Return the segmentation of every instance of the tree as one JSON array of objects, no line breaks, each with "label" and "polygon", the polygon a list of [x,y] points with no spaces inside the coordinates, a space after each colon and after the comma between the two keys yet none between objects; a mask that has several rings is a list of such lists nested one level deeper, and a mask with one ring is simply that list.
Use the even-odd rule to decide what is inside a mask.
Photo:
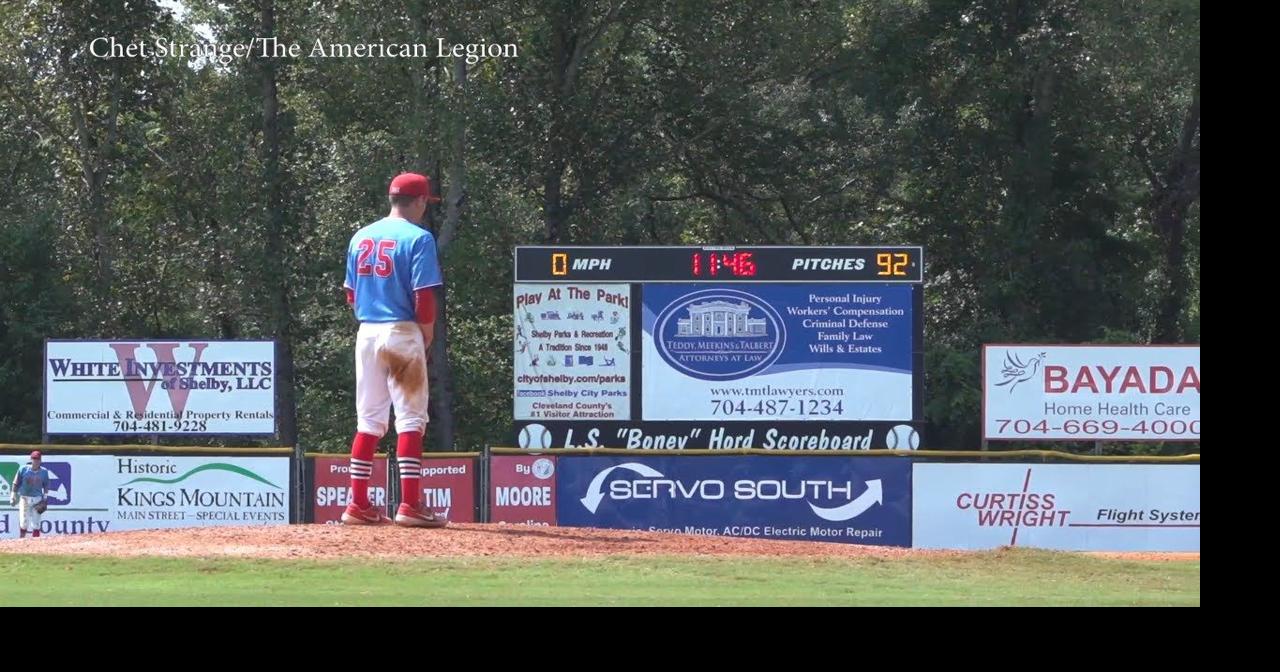
[{"label": "tree", "polygon": [[[316,450],[346,450],[353,417],[352,316],[341,298],[343,254],[353,232],[384,212],[387,180],[404,169],[428,173],[443,186],[443,202],[430,215],[447,281],[432,357],[432,442],[441,449],[473,449],[511,439],[511,247],[535,242],[617,244],[923,244],[926,250],[926,413],[934,446],[972,447],[979,440],[979,346],[992,341],[1199,341],[1199,2],[1146,3],[1099,0],[935,0],[901,3],[812,0],[800,3],[595,0],[399,3],[183,0],[177,12],[152,0],[33,0],[0,4],[0,390],[0,438],[39,436],[40,340],[53,336],[274,338],[279,341],[281,438]],[[97,57],[88,46],[102,35],[129,43],[241,44],[270,35],[301,46],[303,58]],[[371,41],[428,45],[428,58],[312,58],[313,47]],[[479,39],[519,47],[515,58],[435,58],[436,39],[459,44]]]}]

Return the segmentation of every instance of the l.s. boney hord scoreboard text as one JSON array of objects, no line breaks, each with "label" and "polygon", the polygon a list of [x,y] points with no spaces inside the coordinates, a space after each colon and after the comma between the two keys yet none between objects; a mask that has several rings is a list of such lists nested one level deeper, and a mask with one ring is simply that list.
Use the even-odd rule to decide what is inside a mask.
[{"label": "l.s. boney hord scoreboard text", "polygon": [[514,299],[514,441],[523,448],[581,447],[842,450],[920,447],[923,358],[921,306],[923,263],[921,247],[606,247],[532,246],[516,248]]}]

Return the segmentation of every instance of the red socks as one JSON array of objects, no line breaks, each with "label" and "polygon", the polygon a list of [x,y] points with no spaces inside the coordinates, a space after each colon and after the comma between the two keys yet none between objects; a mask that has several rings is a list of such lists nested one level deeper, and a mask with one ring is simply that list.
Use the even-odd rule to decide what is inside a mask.
[{"label": "red socks", "polygon": [[350,477],[352,500],[358,508],[365,509],[371,506],[368,495],[368,489],[373,467],[373,457],[380,437],[369,434],[357,432],[353,440],[350,461]]},{"label": "red socks", "polygon": [[397,458],[401,481],[401,501],[410,507],[417,508],[420,502],[422,493],[420,483],[422,470],[421,462],[423,438],[422,432],[403,432],[398,435],[397,450]]},{"label": "red socks", "polygon": [[[422,432],[403,432],[398,435],[397,446],[397,462],[401,479],[401,502],[416,509],[421,501],[421,464],[423,437]],[[368,487],[372,473],[374,455],[380,437],[362,433],[356,433],[352,445],[350,463],[350,474],[352,501],[360,509],[369,508]]]}]

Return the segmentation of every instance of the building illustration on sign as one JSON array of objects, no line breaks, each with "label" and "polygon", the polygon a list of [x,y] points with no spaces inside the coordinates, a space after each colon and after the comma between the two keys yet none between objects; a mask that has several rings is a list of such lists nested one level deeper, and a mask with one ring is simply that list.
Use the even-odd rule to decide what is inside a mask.
[{"label": "building illustration on sign", "polygon": [[750,307],[746,302],[735,303],[721,300],[713,300],[688,306],[689,318],[677,319],[677,337],[727,336],[748,337],[767,337],[766,319],[749,317]]}]

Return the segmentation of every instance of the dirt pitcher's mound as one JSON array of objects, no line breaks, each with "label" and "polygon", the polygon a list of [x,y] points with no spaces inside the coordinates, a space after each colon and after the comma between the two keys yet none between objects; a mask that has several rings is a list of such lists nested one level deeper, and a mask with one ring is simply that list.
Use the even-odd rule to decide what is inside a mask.
[{"label": "dirt pitcher's mound", "polygon": [[109,556],[250,557],[273,558],[426,557],[663,555],[736,555],[834,557],[895,557],[914,553],[910,549],[862,546],[836,543],[785,541],[687,535],[637,531],[494,524],[454,524],[445,529],[409,529],[388,525],[372,527],[346,527],[338,525],[301,525],[258,527],[227,527],[132,531],[0,541],[0,553],[76,554]]},{"label": "dirt pitcher's mound", "polygon": [[[338,525],[301,525],[258,527],[225,527],[132,531],[0,541],[0,553],[73,554],[107,556],[236,557],[272,558],[423,557],[593,557],[619,555],[684,555],[900,558],[906,556],[957,556],[967,552],[926,550],[804,541],[785,541],[618,530],[494,524],[454,524],[444,530],[408,529],[387,525],[372,527],[346,527]],[[1104,557],[1134,560],[1199,560],[1199,553],[1164,554],[1156,553],[1106,553]]]}]

